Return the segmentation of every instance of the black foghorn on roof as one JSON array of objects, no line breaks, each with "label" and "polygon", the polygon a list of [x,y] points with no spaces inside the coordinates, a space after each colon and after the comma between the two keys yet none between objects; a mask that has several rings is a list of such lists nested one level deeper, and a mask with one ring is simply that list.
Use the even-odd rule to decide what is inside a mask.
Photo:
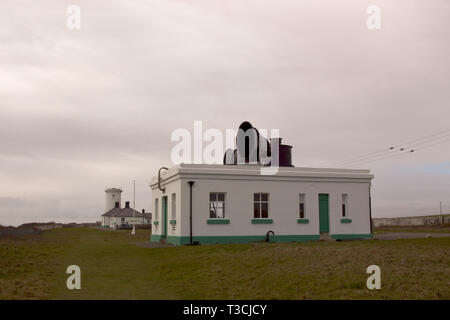
[{"label": "black foghorn on roof", "polygon": [[236,149],[226,149],[223,159],[223,165],[252,164],[258,164],[266,166],[293,167],[292,162],[292,146],[288,145],[282,143],[282,138],[271,138],[270,141],[260,134],[258,130],[248,121],[243,121],[239,127],[236,137]]}]

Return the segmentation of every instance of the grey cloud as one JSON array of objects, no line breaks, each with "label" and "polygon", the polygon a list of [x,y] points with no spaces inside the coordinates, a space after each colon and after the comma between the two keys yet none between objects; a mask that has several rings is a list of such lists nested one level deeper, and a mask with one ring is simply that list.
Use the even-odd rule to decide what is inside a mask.
[{"label": "grey cloud", "polygon": [[[335,3],[284,1],[282,6],[274,1],[108,1],[77,0],[82,10],[82,30],[70,31],[65,27],[66,3],[54,0],[33,1],[3,1],[0,16],[0,197],[30,201],[20,207],[0,209],[0,224],[45,219],[95,220],[103,209],[103,189],[107,184],[125,187],[125,197],[131,199],[131,181],[137,179],[138,207],[151,208],[148,182],[160,166],[170,165],[171,131],[181,127],[192,130],[194,120],[203,120],[204,128],[235,129],[242,120],[249,120],[258,128],[279,128],[284,141],[294,146],[294,163],[298,166],[319,166],[360,154],[364,154],[448,128],[450,96],[448,90],[448,71],[450,64],[450,14],[447,1],[379,1],[382,12],[382,30],[373,32],[364,27],[368,3],[355,0]],[[420,172],[416,168],[449,162],[450,150],[448,144],[406,157],[400,157],[360,166],[372,169],[376,177],[374,184],[374,216],[429,213],[449,189],[446,173]]]}]

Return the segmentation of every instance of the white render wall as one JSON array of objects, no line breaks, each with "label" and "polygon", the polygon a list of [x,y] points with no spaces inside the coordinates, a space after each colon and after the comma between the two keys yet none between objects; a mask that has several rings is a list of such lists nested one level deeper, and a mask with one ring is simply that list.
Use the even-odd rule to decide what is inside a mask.
[{"label": "white render wall", "polygon": [[[184,193],[184,199],[182,200],[181,187],[181,180],[175,180],[165,185],[166,189],[164,194],[158,189],[152,187],[152,215],[153,221],[159,221],[159,225],[152,225],[152,234],[162,234],[163,223],[162,200],[162,196],[167,196],[167,204],[168,208],[167,213],[168,217],[168,221],[172,220],[172,214],[171,210],[172,206],[172,193],[176,193],[176,222],[175,226],[168,224],[167,235],[176,236],[181,236],[180,230],[182,201],[183,201],[183,205],[184,209],[183,213],[185,217],[184,222],[189,228],[189,189],[187,192],[187,199]],[[158,197],[158,217],[156,217],[155,200]]]},{"label": "white render wall", "polygon": [[105,226],[109,226],[110,224],[110,217],[106,216],[102,216],[102,224],[100,225]]},{"label": "white render wall", "polygon": [[[171,169],[162,176],[162,186],[166,187],[166,194],[168,198],[168,220],[171,220],[171,195],[174,191],[177,195],[177,211],[176,228],[172,231],[172,226],[168,224],[168,235],[189,236],[189,180],[195,181],[193,188],[193,236],[238,236],[265,235],[270,229],[277,235],[319,235],[319,219],[318,194],[329,194],[329,204],[330,234],[370,234],[369,197],[369,187],[372,177],[367,170],[322,169],[300,168],[280,168],[280,172],[273,176],[260,176],[258,167],[250,166],[181,165]],[[206,224],[209,217],[209,192],[226,192],[226,204],[225,219],[230,219],[230,224]],[[269,219],[273,219],[273,224],[252,224],[253,214],[253,193],[259,192],[269,193]],[[153,207],[155,202],[155,198],[159,198],[159,225],[153,227],[152,233],[160,236],[162,228],[162,193],[157,187],[155,178],[151,183]],[[299,193],[305,193],[305,218],[310,220],[308,224],[297,224],[298,217]],[[341,223],[341,214],[342,194],[348,194],[347,211],[347,218],[352,219],[352,223]]]},{"label": "white render wall", "polygon": [[150,220],[146,218],[138,217],[124,217],[124,221],[122,223],[122,218],[120,217],[109,217],[103,216],[102,219],[102,226],[106,226],[112,228],[116,226],[120,226],[122,224],[149,224]]}]

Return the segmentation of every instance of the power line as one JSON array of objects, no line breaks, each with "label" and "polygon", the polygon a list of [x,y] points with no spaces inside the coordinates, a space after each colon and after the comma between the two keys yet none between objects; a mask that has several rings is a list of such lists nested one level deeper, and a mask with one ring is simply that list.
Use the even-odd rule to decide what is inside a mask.
[{"label": "power line", "polygon": [[373,152],[358,156],[335,162],[333,162],[325,166],[325,167],[329,167],[329,166],[347,162],[352,160],[356,160],[362,158],[373,156],[381,153],[385,153],[387,151],[394,149],[394,147],[391,147],[389,148]]},{"label": "power line", "polygon": [[411,151],[399,152],[401,153],[392,154],[378,158],[372,159],[355,164],[352,164],[358,166],[364,164],[378,161],[383,160],[389,158],[391,158],[405,155],[410,154],[416,151],[413,150],[409,150]]},{"label": "power line", "polygon": [[[406,142],[402,144],[396,145],[377,151],[353,157],[343,160],[334,162],[329,164],[323,167],[328,167],[332,165],[338,165],[339,167],[362,162],[366,163],[392,157],[399,156],[403,154],[410,153],[436,145],[447,142],[450,135],[450,129],[442,131]],[[401,154],[392,154],[394,150],[398,150],[404,152]],[[418,147],[424,145],[423,147],[417,148]],[[431,143],[431,145],[425,145]]]},{"label": "power line", "polygon": [[373,159],[363,162],[356,164],[357,165],[365,164],[373,162],[375,162],[389,158],[400,156],[413,153],[417,151],[429,148],[441,144],[450,142],[450,139],[446,139],[446,140],[435,143],[428,145],[424,146],[420,148],[415,149],[407,150],[403,152],[392,155],[386,156],[379,158]]},{"label": "power line", "polygon": [[[439,139],[446,136],[449,136],[450,134],[450,129],[447,129],[434,134],[430,135],[420,138],[410,141],[406,142],[402,144],[404,147],[408,147],[409,146],[413,143],[419,141],[425,140],[429,140],[429,138],[430,138],[438,136],[444,133],[445,133],[449,132],[449,133],[443,136],[435,139]],[[398,145],[397,147],[401,146],[402,145]],[[422,143],[421,141],[419,144]],[[433,139],[430,140],[434,140],[434,138]]]},{"label": "power line", "polygon": [[[430,144],[417,148],[414,147],[424,144],[422,143],[418,144],[414,146],[411,146],[415,148],[403,148],[399,151],[403,151],[401,153],[380,157],[379,157],[372,159],[368,159],[368,160],[358,164],[358,165],[361,164],[368,163],[381,160],[388,158],[404,155],[413,153],[414,152],[432,147],[438,145],[445,143],[450,142],[450,141],[449,137],[446,137],[447,139],[441,141]],[[403,150],[403,149],[407,149],[408,150]],[[441,140],[441,138],[437,139]]]},{"label": "power line", "polygon": [[428,145],[415,149],[415,151],[422,150],[427,148],[432,147],[436,145],[438,145],[444,143],[450,142],[450,139],[449,139],[442,141],[438,143],[433,143],[435,144]]}]

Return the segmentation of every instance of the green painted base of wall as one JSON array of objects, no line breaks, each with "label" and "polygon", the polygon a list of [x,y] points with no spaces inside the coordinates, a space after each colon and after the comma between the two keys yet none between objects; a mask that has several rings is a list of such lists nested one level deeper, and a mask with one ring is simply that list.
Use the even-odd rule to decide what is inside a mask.
[{"label": "green painted base of wall", "polygon": [[[201,244],[214,244],[237,243],[248,243],[252,242],[265,241],[266,236],[261,236],[193,236],[193,241],[197,241]],[[320,235],[277,235],[273,236],[269,236],[270,242],[295,242],[312,241],[319,240]],[[175,245],[182,245],[190,243],[190,236],[167,236],[167,241]]]},{"label": "green painted base of wall", "polygon": [[362,239],[373,238],[373,235],[371,234],[332,234],[331,237],[333,239],[347,240],[354,239]]},{"label": "green painted base of wall", "polygon": [[[193,241],[197,241],[201,244],[214,244],[237,243],[248,243],[252,242],[265,241],[266,236],[193,236]],[[270,242],[293,242],[316,241],[320,239],[320,235],[276,235],[274,236],[270,235]],[[360,239],[368,239],[373,238],[373,234],[333,234],[329,237],[333,239],[345,240]],[[167,242],[176,245],[184,245],[190,243],[190,236],[173,236],[167,235]],[[161,238],[161,235],[151,235],[150,240],[152,242],[159,242]]]},{"label": "green painted base of wall", "polygon": [[153,234],[152,234],[150,238],[150,242],[159,242],[161,239],[161,235]]}]

